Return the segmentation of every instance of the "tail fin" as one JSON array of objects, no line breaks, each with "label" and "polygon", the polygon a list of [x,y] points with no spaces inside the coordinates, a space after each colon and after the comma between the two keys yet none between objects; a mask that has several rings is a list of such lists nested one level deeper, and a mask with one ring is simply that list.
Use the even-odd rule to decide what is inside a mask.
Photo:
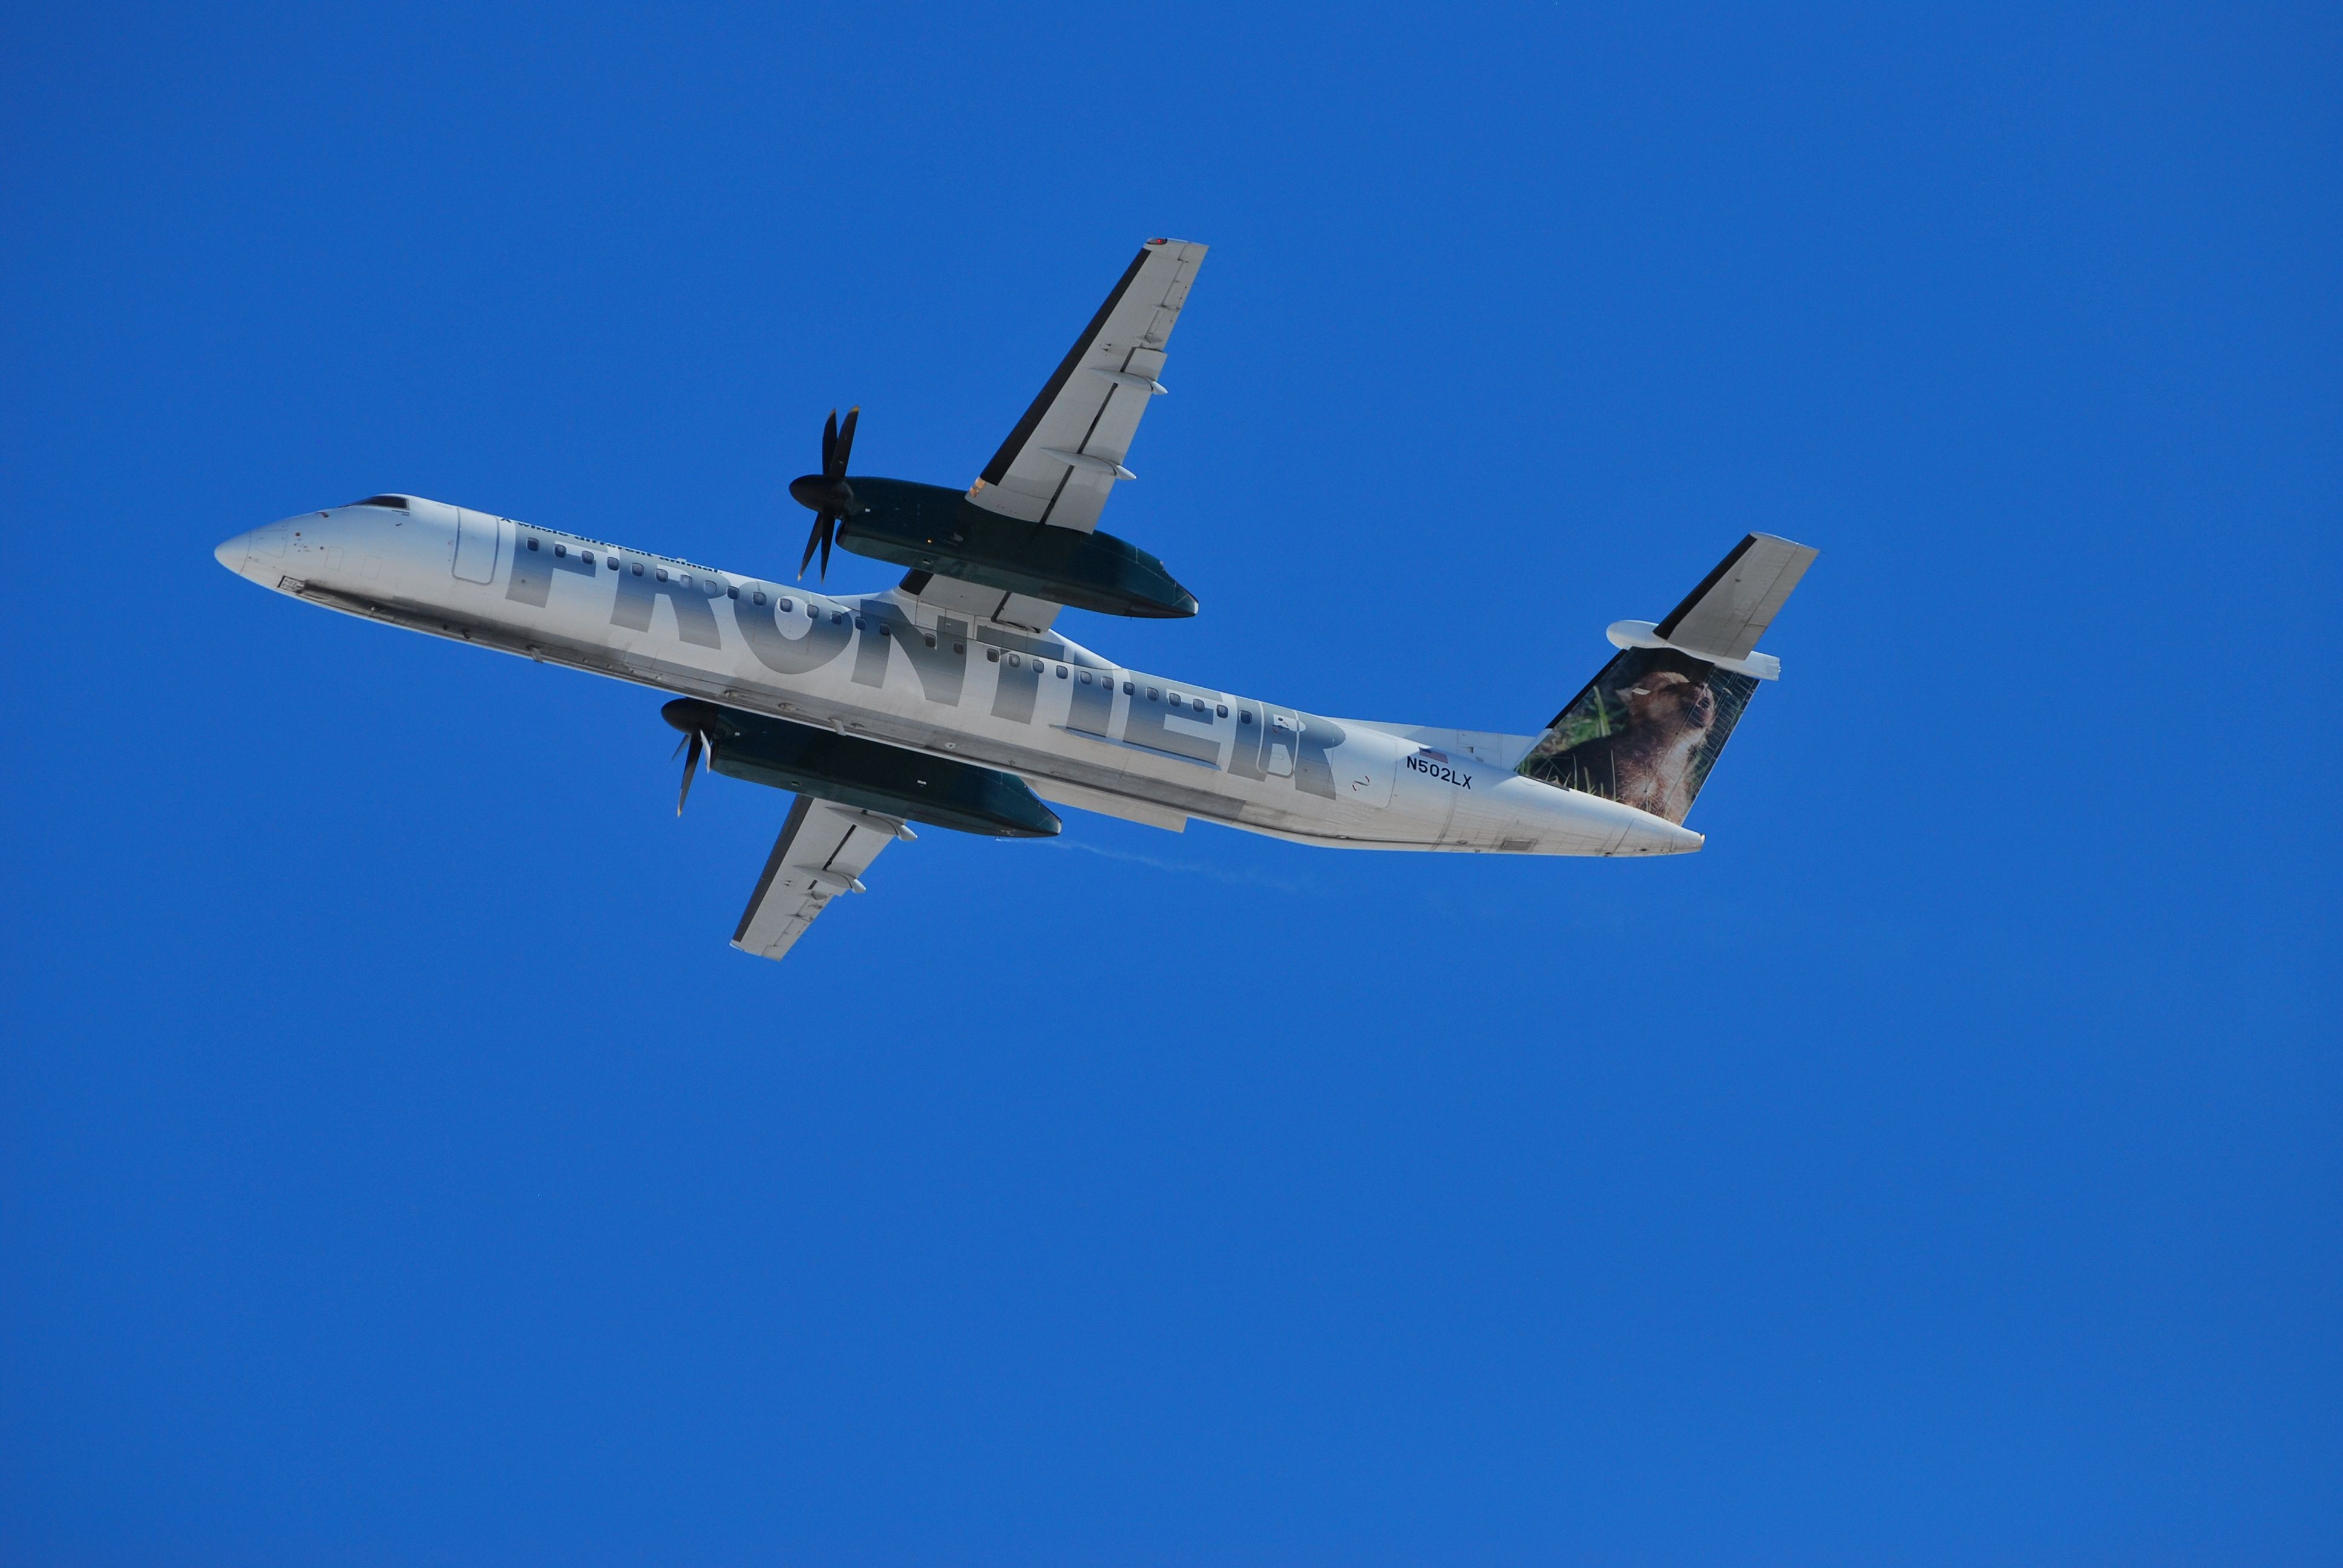
[{"label": "tail fin", "polygon": [[1617,622],[1608,635],[1623,650],[1559,713],[1515,772],[1549,784],[1602,795],[1681,824],[1761,680],[1778,676],[1779,661],[1752,650],[1818,552],[1776,537],[1748,535],[1663,623]]}]

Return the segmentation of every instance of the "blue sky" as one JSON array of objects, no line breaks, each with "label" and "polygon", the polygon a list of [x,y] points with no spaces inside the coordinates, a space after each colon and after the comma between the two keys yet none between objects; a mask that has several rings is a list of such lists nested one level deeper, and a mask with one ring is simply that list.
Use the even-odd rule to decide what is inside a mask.
[{"label": "blue sky", "polygon": [[[27,8],[5,23],[0,502],[14,561],[0,1105],[0,1554],[22,1563],[2313,1563],[2342,1553],[2336,915],[2339,27],[2323,8],[816,10]],[[1784,658],[1694,811],[1703,854],[1628,864],[1337,855],[1201,827],[1181,837],[1079,813],[1046,845],[924,835],[777,967],[724,943],[788,800],[718,779],[679,820],[655,695],[317,612],[219,570],[212,545],[262,520],[394,487],[769,576],[792,568],[807,519],[784,496],[832,405],[863,406],[858,468],[950,484],[973,475],[1146,236],[1213,245],[1108,526],[1161,555],[1205,607],[1191,623],[1064,622],[1116,659],[1344,716],[1534,729],[1602,663],[1610,620],[1659,616],[1749,528],[1824,551],[1767,642]],[[848,557],[834,587],[894,576]]]}]

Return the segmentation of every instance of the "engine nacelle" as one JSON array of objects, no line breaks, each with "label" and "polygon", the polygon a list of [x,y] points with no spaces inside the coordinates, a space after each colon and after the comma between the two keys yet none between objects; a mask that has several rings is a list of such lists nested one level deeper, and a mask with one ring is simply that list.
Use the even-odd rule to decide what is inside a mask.
[{"label": "engine nacelle", "polygon": [[664,705],[661,715],[672,727],[712,742],[709,764],[715,772],[872,812],[947,829],[993,837],[1050,837],[1061,832],[1062,823],[1022,779],[1011,774],[693,699],[679,699]]},{"label": "engine nacelle", "polygon": [[856,507],[840,524],[836,540],[843,548],[907,568],[1101,613],[1156,619],[1196,615],[1199,601],[1164,569],[1160,559],[1111,534],[1043,526],[1001,516],[973,505],[961,491],[916,482],[856,476],[850,482]]}]

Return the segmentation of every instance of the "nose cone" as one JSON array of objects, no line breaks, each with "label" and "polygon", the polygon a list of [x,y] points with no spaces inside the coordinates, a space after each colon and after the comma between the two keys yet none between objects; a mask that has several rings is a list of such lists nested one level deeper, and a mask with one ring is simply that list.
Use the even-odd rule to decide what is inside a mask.
[{"label": "nose cone", "polygon": [[245,574],[246,567],[251,554],[249,532],[229,538],[216,547],[215,556],[221,565],[240,576]]}]

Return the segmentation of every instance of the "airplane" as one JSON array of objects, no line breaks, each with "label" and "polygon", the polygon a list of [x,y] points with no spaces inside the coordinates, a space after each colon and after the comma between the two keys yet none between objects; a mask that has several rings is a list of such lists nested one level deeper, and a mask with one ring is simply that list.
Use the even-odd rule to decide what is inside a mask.
[{"label": "airplane", "polygon": [[[849,472],[859,408],[824,427],[820,468],[790,483],[790,496],[817,515],[794,582],[731,572],[417,496],[387,493],[265,525],[218,545],[216,558],[239,576],[313,605],[673,693],[661,710],[684,755],[679,816],[699,768],[796,794],[731,940],[744,952],[779,960],[839,895],[863,892],[875,857],[918,825],[1011,839],[1058,835],[1065,805],[1176,831],[1196,819],[1308,844],[1394,850],[1575,856],[1663,855],[1698,850],[1705,840],[1683,821],[1755,689],[1781,668],[1755,646],[1818,552],[1785,538],[1751,533],[1664,619],[1611,625],[1614,656],[1540,733],[1513,734],[1342,719],[1114,663],[1055,628],[1064,608],[1142,618],[1193,617],[1200,606],[1155,556],[1097,528],[1145,410],[1162,394],[1167,346],[1207,246],[1161,237],[1147,241],[972,486],[960,489]],[[835,596],[801,586],[817,553],[825,582],[832,545],[907,570],[883,593]]]}]

